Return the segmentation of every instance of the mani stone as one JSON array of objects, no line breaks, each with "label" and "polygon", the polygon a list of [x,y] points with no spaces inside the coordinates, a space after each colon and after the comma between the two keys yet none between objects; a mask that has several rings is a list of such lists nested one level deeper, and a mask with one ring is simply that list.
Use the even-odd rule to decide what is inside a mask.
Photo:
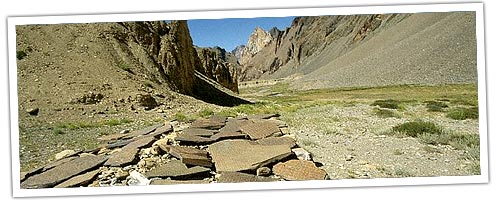
[{"label": "mani stone", "polygon": [[294,139],[289,137],[267,137],[269,138],[265,138],[257,140],[255,142],[261,145],[286,145],[290,148],[292,148],[297,145]]},{"label": "mani stone", "polygon": [[214,130],[203,129],[199,128],[188,128],[183,130],[183,134],[193,135],[195,136],[206,137],[210,137],[216,133],[218,132]]},{"label": "mani stone", "polygon": [[203,144],[208,144],[214,142],[214,140],[210,138],[202,137],[183,133],[178,135],[175,138],[175,140],[180,142],[182,143],[186,143]]},{"label": "mani stone", "polygon": [[152,136],[157,138],[161,136],[162,134],[166,134],[173,131],[173,127],[169,124],[162,124],[164,125],[157,128],[152,132],[147,135]]},{"label": "mani stone", "polygon": [[215,119],[217,118],[211,119],[213,118],[208,119],[204,119],[202,118],[196,120],[191,124],[191,128],[201,128],[206,129],[217,130],[221,128],[225,125],[225,120],[223,121],[220,119]]},{"label": "mani stone", "polygon": [[87,156],[85,157],[79,157],[60,165],[55,167],[40,174],[35,175],[28,178],[23,182],[21,184],[21,188],[30,189],[41,188],[45,188],[52,187],[70,178],[90,170],[95,168],[99,166],[107,160],[107,158],[103,156]]},{"label": "mani stone", "polygon": [[135,161],[136,161],[136,154],[138,153],[139,149],[135,148],[123,148],[122,150],[111,155],[111,156],[104,164],[105,166],[120,167],[125,166],[131,164]]},{"label": "mani stone", "polygon": [[248,123],[252,123],[251,122],[247,120],[229,119],[228,120],[225,126],[220,129],[219,128],[219,132],[223,133],[224,132],[241,132],[241,131],[240,127]]},{"label": "mani stone", "polygon": [[153,169],[145,173],[145,177],[149,179],[157,177],[164,178],[169,177],[173,179],[198,179],[203,178],[210,173],[210,169],[204,167],[196,166],[189,168],[179,160],[173,160],[168,162]]},{"label": "mani stone", "polygon": [[207,167],[212,167],[213,164],[208,156],[208,152],[206,151],[193,148],[177,146],[170,146],[169,154],[181,160],[182,163],[192,165]]},{"label": "mani stone", "polygon": [[216,172],[229,171],[238,171],[255,170],[258,168],[280,160],[290,155],[292,150],[286,145],[260,145],[248,140],[225,140],[210,145],[208,149],[216,168]]},{"label": "mani stone", "polygon": [[277,125],[271,122],[261,121],[257,121],[257,122],[245,124],[246,125],[241,126],[241,131],[246,134],[253,140],[261,139],[272,135],[276,133],[280,133],[281,131]]},{"label": "mani stone", "polygon": [[217,180],[218,183],[232,183],[251,182],[268,182],[277,181],[278,179],[267,177],[258,176],[250,174],[238,172],[221,172],[221,173]]},{"label": "mani stone", "polygon": [[221,132],[216,134],[211,137],[210,138],[214,141],[218,141],[228,139],[245,139],[247,135],[243,133],[239,132]]},{"label": "mani stone", "polygon": [[327,173],[321,169],[316,167],[312,161],[298,160],[289,160],[288,162],[275,164],[273,168],[273,173],[287,180],[325,180],[327,177]]},{"label": "mani stone", "polygon": [[123,147],[123,149],[128,148],[134,148],[136,149],[152,145],[156,139],[152,136],[143,136],[138,138],[132,142]]},{"label": "mani stone", "polygon": [[93,180],[97,175],[100,171],[99,169],[80,175],[76,176],[55,186],[55,188],[60,188],[75,187],[87,185],[93,181]]}]

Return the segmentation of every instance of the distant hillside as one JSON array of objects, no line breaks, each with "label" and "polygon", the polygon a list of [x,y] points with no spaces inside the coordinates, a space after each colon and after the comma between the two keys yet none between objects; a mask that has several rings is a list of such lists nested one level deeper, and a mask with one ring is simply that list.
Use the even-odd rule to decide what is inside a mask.
[{"label": "distant hillside", "polygon": [[428,84],[476,82],[476,62],[475,18],[473,12],[454,12],[446,13],[388,14],[308,17],[298,17],[293,21],[292,26],[281,32],[267,45],[254,55],[243,65],[239,80],[266,79],[282,78],[290,76],[301,77],[291,85],[297,89],[305,89],[337,87],[375,86],[397,84]]}]

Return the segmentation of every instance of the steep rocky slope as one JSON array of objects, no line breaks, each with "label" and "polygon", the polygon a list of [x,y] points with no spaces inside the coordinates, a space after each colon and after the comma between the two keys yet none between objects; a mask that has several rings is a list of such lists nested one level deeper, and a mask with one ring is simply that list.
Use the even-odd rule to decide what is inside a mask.
[{"label": "steep rocky slope", "polygon": [[[157,22],[98,23],[76,24],[24,25],[16,26],[17,76],[17,89],[19,112],[19,133],[21,166],[28,169],[33,164],[46,162],[56,152],[67,148],[76,149],[85,149],[94,147],[96,136],[116,132],[118,127],[141,127],[153,121],[170,119],[177,113],[197,113],[204,109],[220,109],[219,105],[233,105],[242,103],[241,99],[226,90],[215,80],[205,74],[196,71],[196,67],[201,66],[201,61],[194,47],[185,21],[173,21],[169,23]],[[234,74],[221,67],[216,73],[232,75],[226,79],[235,81]]]},{"label": "steep rocky slope", "polygon": [[198,55],[201,61],[201,65],[197,65],[196,70],[204,74],[209,78],[219,83],[223,86],[227,88],[236,93],[238,93],[238,89],[237,70],[238,65],[236,57],[232,54],[219,47],[205,48],[199,48],[198,46],[197,51]]},{"label": "steep rocky slope", "polygon": [[297,17],[293,22],[291,26],[284,31],[272,30],[273,40],[244,63],[239,76],[240,80],[267,79],[283,78],[291,76],[298,77],[304,77],[294,82],[293,86],[297,89],[307,89],[331,87],[346,87],[371,86],[397,84],[425,84],[475,82],[476,78],[476,63],[474,12],[454,12],[448,13],[381,14],[365,15]]}]

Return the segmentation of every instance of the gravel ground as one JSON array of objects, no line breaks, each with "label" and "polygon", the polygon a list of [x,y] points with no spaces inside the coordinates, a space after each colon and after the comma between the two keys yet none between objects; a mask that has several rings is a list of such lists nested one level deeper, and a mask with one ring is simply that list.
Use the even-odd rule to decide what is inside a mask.
[{"label": "gravel ground", "polygon": [[404,111],[397,111],[400,117],[382,118],[373,114],[373,106],[362,104],[357,104],[353,106],[346,107],[335,105],[327,105],[303,109],[280,117],[289,124],[291,133],[296,135],[298,139],[298,144],[312,153],[315,160],[323,164],[331,179],[365,178],[404,177],[449,176],[461,176],[472,175],[472,161],[465,159],[466,152],[462,150],[457,150],[448,145],[427,145],[419,142],[417,138],[407,137],[402,138],[384,135],[394,126],[412,120],[417,116],[421,119],[434,122],[442,127],[447,131],[461,133],[478,134],[478,120],[465,120],[459,121],[446,118],[443,113],[432,113],[426,112],[425,107],[420,105],[407,107]]}]

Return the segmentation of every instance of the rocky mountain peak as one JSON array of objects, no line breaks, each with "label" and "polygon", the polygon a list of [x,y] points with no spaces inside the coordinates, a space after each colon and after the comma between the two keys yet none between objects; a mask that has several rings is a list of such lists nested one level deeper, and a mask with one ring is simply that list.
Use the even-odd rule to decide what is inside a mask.
[{"label": "rocky mountain peak", "polygon": [[240,63],[245,63],[254,55],[260,51],[271,42],[273,38],[270,33],[264,30],[260,27],[256,27],[255,29],[250,36],[249,39],[240,59]]}]

